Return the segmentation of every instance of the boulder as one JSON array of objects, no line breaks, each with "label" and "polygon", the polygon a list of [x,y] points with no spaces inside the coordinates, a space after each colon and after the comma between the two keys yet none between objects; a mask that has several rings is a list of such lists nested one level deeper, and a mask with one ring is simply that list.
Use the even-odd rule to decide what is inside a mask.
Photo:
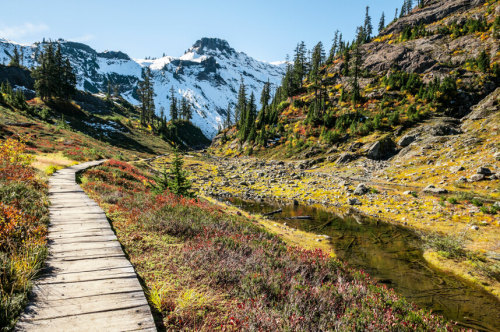
[{"label": "boulder", "polygon": [[478,174],[484,174],[482,175],[488,176],[492,174],[492,172],[489,168],[485,167],[479,167],[476,172]]},{"label": "boulder", "polygon": [[369,159],[380,160],[387,159],[394,155],[396,151],[396,146],[394,142],[387,136],[372,144],[368,149],[366,155]]},{"label": "boulder", "polygon": [[488,117],[499,110],[498,100],[500,99],[500,87],[495,90],[482,100],[476,105],[472,107],[472,112],[467,115],[464,119],[474,120],[478,120],[483,119]]},{"label": "boulder", "polygon": [[355,154],[346,153],[342,153],[338,158],[336,161],[337,164],[344,164],[352,161],[357,159],[359,156]]},{"label": "boulder", "polygon": [[453,166],[451,167],[450,168],[450,172],[452,173],[456,173],[462,171],[463,171],[466,169],[462,166]]},{"label": "boulder", "polygon": [[351,205],[362,205],[361,201],[358,200],[360,199],[354,198],[349,198],[348,200],[348,204]]},{"label": "boulder", "polygon": [[369,192],[369,188],[364,185],[366,184],[360,183],[354,191],[354,194],[357,195],[363,195]]},{"label": "boulder", "polygon": [[405,147],[409,145],[415,141],[417,139],[418,135],[419,134],[406,134],[398,141],[398,145],[402,147]]},{"label": "boulder", "polygon": [[485,179],[485,175],[483,174],[474,174],[474,175],[470,177],[469,181],[472,182],[476,182],[481,181]]},{"label": "boulder", "polygon": [[427,185],[423,190],[423,192],[427,193],[440,194],[445,194],[449,192],[446,189],[442,188],[438,188],[433,185]]}]

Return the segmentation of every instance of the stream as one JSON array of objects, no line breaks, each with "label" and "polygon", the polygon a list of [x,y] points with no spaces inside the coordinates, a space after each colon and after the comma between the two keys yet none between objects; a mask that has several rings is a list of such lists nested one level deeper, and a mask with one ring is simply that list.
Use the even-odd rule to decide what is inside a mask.
[{"label": "stream", "polygon": [[[248,212],[263,214],[282,209],[281,213],[272,214],[268,218],[282,224],[305,231],[331,237],[330,241],[337,257],[352,266],[363,270],[380,283],[383,283],[419,306],[457,322],[459,326],[484,331],[500,331],[500,300],[478,287],[465,282],[460,279],[433,269],[424,259],[421,240],[410,230],[391,224],[364,217],[356,216],[341,217],[333,213],[320,208],[308,206],[279,205],[266,202],[244,201],[237,198],[229,198],[224,200]],[[298,216],[310,216],[312,219],[288,219]]]}]

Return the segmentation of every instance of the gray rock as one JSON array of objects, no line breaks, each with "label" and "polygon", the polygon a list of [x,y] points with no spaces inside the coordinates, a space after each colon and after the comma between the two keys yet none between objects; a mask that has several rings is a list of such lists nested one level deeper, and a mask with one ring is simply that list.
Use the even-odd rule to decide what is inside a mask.
[{"label": "gray rock", "polygon": [[451,167],[450,168],[450,172],[452,173],[456,173],[462,171],[463,171],[466,169],[462,166],[453,166]]},{"label": "gray rock", "polygon": [[402,147],[405,147],[409,145],[415,141],[417,139],[418,135],[419,134],[406,134],[398,141],[398,145]]},{"label": "gray rock", "polygon": [[363,195],[369,192],[369,188],[364,185],[366,184],[360,183],[354,191],[354,194],[357,195]]},{"label": "gray rock", "polygon": [[360,201],[356,198],[349,198],[348,200],[348,204],[351,205],[362,205],[361,201]]},{"label": "gray rock", "polygon": [[380,160],[387,159],[395,154],[396,146],[394,142],[387,136],[370,145],[366,154],[368,158],[376,160]]},{"label": "gray rock", "polygon": [[472,107],[472,112],[463,119],[476,120],[483,119],[488,117],[498,111],[498,100],[500,97],[500,88],[498,88],[490,94],[476,105]]},{"label": "gray rock", "polygon": [[357,159],[359,156],[355,154],[346,153],[342,153],[338,158],[336,161],[337,164],[343,164],[348,163],[352,161]]},{"label": "gray rock", "polygon": [[497,152],[493,155],[494,157],[497,161],[500,161],[500,152]]},{"label": "gray rock", "polygon": [[470,177],[469,181],[472,182],[476,182],[481,181],[485,179],[485,175],[483,174],[474,174],[474,175]]},{"label": "gray rock", "polygon": [[472,225],[470,229],[473,230],[477,230],[475,231],[479,230],[479,227],[475,225],[473,225],[473,227]]},{"label": "gray rock", "polygon": [[423,190],[423,192],[437,194],[445,194],[449,192],[446,189],[442,188],[438,188],[433,185],[427,185]]},{"label": "gray rock", "polygon": [[476,172],[478,174],[482,174],[487,176],[492,174],[491,170],[489,168],[483,167],[479,167]]},{"label": "gray rock", "polygon": [[413,195],[416,193],[413,191],[406,191],[402,193],[405,195]]},{"label": "gray rock", "polygon": [[497,209],[500,209],[500,201],[496,201],[498,202],[495,202],[492,206]]}]

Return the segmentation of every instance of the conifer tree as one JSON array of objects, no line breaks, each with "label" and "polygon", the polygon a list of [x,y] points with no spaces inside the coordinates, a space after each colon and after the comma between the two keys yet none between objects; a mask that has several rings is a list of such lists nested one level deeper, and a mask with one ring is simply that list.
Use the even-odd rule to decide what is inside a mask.
[{"label": "conifer tree", "polygon": [[398,16],[398,8],[396,8],[395,11],[394,21],[397,20]]},{"label": "conifer tree", "polygon": [[349,49],[346,47],[344,51],[344,63],[343,74],[344,76],[348,76],[349,74],[349,70],[350,54]]},{"label": "conifer tree", "polygon": [[246,118],[246,113],[245,115],[247,101],[246,100],[246,89],[243,77],[241,77],[241,81],[239,90],[238,94],[237,103],[235,111],[235,121],[239,129],[241,127]]},{"label": "conifer tree", "polygon": [[178,118],[178,114],[177,101],[175,97],[173,85],[170,90],[171,98],[170,96],[171,101],[170,106],[170,117],[172,121],[176,121]]},{"label": "conifer tree", "polygon": [[323,46],[321,40],[314,48],[313,50],[311,62],[311,68],[309,73],[309,77],[310,81],[314,81],[316,85],[318,77],[319,71],[319,70],[323,62],[324,54]]},{"label": "conifer tree", "polygon": [[333,62],[334,57],[335,58],[339,44],[339,30],[336,30],[333,41],[332,46],[329,53],[328,62],[329,63]]},{"label": "conifer tree", "polygon": [[268,106],[270,99],[270,95],[271,91],[270,90],[271,88],[269,80],[264,84],[261,94],[260,101],[262,108],[264,108]]},{"label": "conifer tree", "polygon": [[371,17],[369,14],[369,6],[366,6],[366,8],[364,24],[363,30],[364,34],[364,39],[365,41],[369,41],[371,38],[371,37],[373,30],[372,22]]},{"label": "conifer tree", "polygon": [[66,100],[75,93],[76,77],[72,70],[69,60],[63,58],[60,45],[58,45],[57,49],[54,51],[53,43],[49,43],[44,46],[44,51],[40,52],[37,59],[40,65],[33,70],[32,75],[35,80],[35,88],[39,96],[45,101],[55,97]]},{"label": "conifer tree", "polygon": [[170,170],[170,181],[168,181],[168,189],[174,194],[180,196],[184,196],[188,197],[193,195],[190,193],[191,185],[187,177],[187,172],[183,168],[184,163],[182,157],[176,148],[174,151],[174,158],[173,158]]},{"label": "conifer tree", "polygon": [[297,46],[295,50],[294,62],[293,67],[293,78],[292,95],[298,88],[302,87],[302,81],[306,75],[307,65],[307,60],[306,56],[307,52],[305,44],[302,40]]},{"label": "conifer tree", "polygon": [[225,127],[228,128],[232,125],[231,114],[231,105],[229,102],[227,108],[226,112]]},{"label": "conifer tree", "polygon": [[379,34],[382,32],[385,27],[385,15],[383,11],[379,22],[378,30]]},{"label": "conifer tree", "polygon": [[21,59],[17,46],[14,46],[13,54],[10,58],[9,66],[20,67],[21,63]]},{"label": "conifer tree", "polygon": [[152,74],[150,68],[146,67],[142,73],[142,81],[139,82],[138,87],[138,93],[140,98],[141,104],[141,112],[140,117],[141,125],[146,126],[149,124],[154,131],[155,128],[153,120],[154,120],[155,109],[154,98],[155,94],[153,89],[152,80]]},{"label": "conifer tree", "polygon": [[256,108],[254,92],[252,92],[248,101],[246,108],[245,114],[246,118],[243,125],[243,138],[242,136],[243,141],[246,141],[252,131],[255,131]]},{"label": "conifer tree", "polygon": [[359,78],[361,70],[362,61],[361,56],[360,46],[361,42],[359,42],[363,37],[362,35],[364,32],[362,27],[359,27],[358,30],[358,42],[355,43],[354,48],[353,68],[352,71],[352,96],[353,104],[360,100],[360,95]]}]

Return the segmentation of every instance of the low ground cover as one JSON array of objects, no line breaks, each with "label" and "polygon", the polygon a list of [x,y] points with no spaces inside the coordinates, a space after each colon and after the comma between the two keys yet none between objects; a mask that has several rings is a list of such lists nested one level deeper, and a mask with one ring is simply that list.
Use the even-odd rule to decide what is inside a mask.
[{"label": "low ground cover", "polygon": [[46,245],[46,240],[48,217],[48,209],[47,186],[46,181],[30,165],[33,156],[26,154],[26,146],[22,141],[12,139],[0,140],[0,329],[7,329],[12,327],[18,315],[24,307],[32,282],[42,267],[47,252]]},{"label": "low ground cover", "polygon": [[365,273],[350,268],[321,250],[307,250],[285,244],[279,237],[270,233],[246,217],[228,213],[218,206],[201,199],[180,197],[167,192],[155,193],[152,178],[148,173],[123,162],[112,160],[103,165],[86,171],[81,176],[82,186],[105,210],[111,219],[119,239],[148,289],[148,299],[156,310],[158,324],[165,329],[231,330],[236,329],[277,330],[411,330],[418,329],[443,330],[452,328],[438,317],[418,309],[383,286],[376,285]]}]

